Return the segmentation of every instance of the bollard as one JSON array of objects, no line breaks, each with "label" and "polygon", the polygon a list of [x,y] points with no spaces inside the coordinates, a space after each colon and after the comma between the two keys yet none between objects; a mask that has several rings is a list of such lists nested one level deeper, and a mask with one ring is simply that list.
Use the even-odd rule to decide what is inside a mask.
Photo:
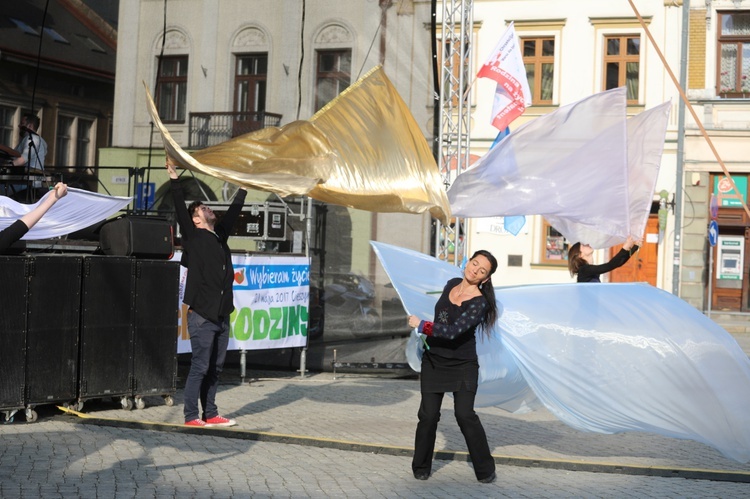
[{"label": "bollard", "polygon": [[246,373],[246,349],[245,351],[244,349],[240,351],[240,369],[241,383],[245,383]]},{"label": "bollard", "polygon": [[301,351],[300,360],[300,368],[299,372],[301,377],[305,377],[306,367],[306,357],[307,347],[303,347]]}]

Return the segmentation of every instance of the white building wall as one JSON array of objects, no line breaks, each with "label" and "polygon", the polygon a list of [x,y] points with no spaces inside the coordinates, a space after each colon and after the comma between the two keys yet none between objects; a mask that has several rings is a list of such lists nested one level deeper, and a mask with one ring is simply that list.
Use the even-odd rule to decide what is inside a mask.
[{"label": "white building wall", "polygon": [[[429,38],[430,0],[397,1],[387,10],[386,29],[381,31],[379,2],[362,0],[332,3],[328,0],[307,0],[303,27],[299,0],[170,0],[167,4],[167,36],[164,54],[189,54],[188,111],[231,111],[235,52],[269,52],[267,111],[283,115],[282,124],[313,115],[315,48],[352,47],[352,80],[380,62],[380,36],[385,33],[384,67],[429,140],[432,134],[432,75]],[[634,114],[671,99],[674,105],[657,188],[675,193],[676,109],[678,94],[657,54],[638,22],[628,2],[593,0],[474,0],[474,20],[477,27],[473,56],[475,73],[510,21],[515,21],[518,35],[552,35],[557,38],[553,106],[532,106],[511,128],[602,90],[602,36],[609,33],[639,33],[642,42],[639,105],[628,110]],[[144,83],[153,92],[158,56],[162,47],[163,3],[143,0],[121,1],[113,145],[118,148],[146,148],[152,140]],[[483,247],[495,253],[503,269],[503,283],[572,282],[567,270],[539,264],[542,249],[541,218],[532,215],[519,236],[489,232],[487,226],[473,221],[469,226],[469,252]],[[431,224],[428,216],[382,214],[354,217],[369,222],[358,225],[356,237],[366,240],[374,238],[429,253]],[[678,1],[642,0],[636,3],[676,76],[679,72],[681,9]],[[485,153],[498,132],[489,124],[494,83],[484,79],[477,81],[472,90],[472,154],[479,156]],[[659,248],[659,286],[670,290],[673,266],[671,232],[674,222],[670,214],[666,236]],[[179,143],[187,145],[187,124],[168,126]],[[372,254],[356,256],[355,265],[364,272],[373,266]],[[509,255],[521,255],[521,267],[507,267]],[[596,256],[600,261],[606,258],[604,250]],[[158,149],[160,137],[153,137]]]},{"label": "white building wall", "polygon": [[[646,36],[628,2],[605,2],[598,0],[579,0],[564,2],[549,0],[490,1],[474,0],[474,22],[481,25],[477,35],[477,44],[474,48],[476,70],[491,51],[508,23],[514,20],[517,36],[555,36],[555,67],[553,106],[533,106],[511,124],[511,132],[525,122],[603,90],[603,36],[611,34],[639,34],[641,38],[639,105],[628,107],[628,114],[633,115],[672,99],[673,107],[655,194],[664,188],[671,194],[675,193],[677,118],[677,106],[679,95],[653,45]],[[540,263],[543,246],[541,217],[532,215],[519,235],[486,231],[489,222],[472,221],[469,226],[469,255],[478,249],[488,249],[497,257],[503,270],[502,284],[555,283],[574,281],[565,266],[557,267]],[[681,9],[672,2],[651,0],[637,2],[637,6],[657,44],[677,77],[679,72]],[[489,124],[495,83],[481,78],[473,88],[472,153],[480,157],[487,151],[498,131]],[[659,245],[658,286],[671,291],[673,241],[668,237],[675,221],[670,213],[666,235]],[[508,256],[521,256],[522,267],[507,267]],[[608,260],[608,251],[600,250],[596,256],[598,262]],[[502,219],[493,220],[493,227],[501,225]]]},{"label": "white building wall", "polygon": [[[267,111],[284,115],[282,124],[313,116],[315,49],[351,47],[352,51],[352,82],[380,62],[380,37],[385,31],[386,43],[384,66],[386,72],[426,133],[432,110],[428,108],[431,96],[429,42],[429,2],[416,2],[412,10],[394,6],[388,9],[386,30],[379,29],[381,14],[378,2],[366,1],[338,2],[333,9],[330,2],[322,0],[305,2],[303,33],[301,3],[295,0],[170,0],[167,4],[167,38],[164,55],[189,54],[188,112],[231,111],[233,101],[234,53],[269,52]],[[156,78],[157,59],[162,47],[163,3],[142,1],[121,2],[121,24],[116,95],[115,147],[143,147],[148,145],[150,129],[143,83],[153,92]],[[187,124],[168,126],[179,142],[186,143]],[[304,58],[301,44],[304,39]]]}]

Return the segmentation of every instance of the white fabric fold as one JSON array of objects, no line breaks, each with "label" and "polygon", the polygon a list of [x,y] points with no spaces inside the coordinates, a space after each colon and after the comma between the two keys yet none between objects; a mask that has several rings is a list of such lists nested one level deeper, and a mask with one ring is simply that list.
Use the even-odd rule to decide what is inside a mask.
[{"label": "white fabric fold", "polygon": [[[109,196],[73,188],[68,188],[68,194],[56,202],[34,227],[21,239],[28,240],[46,239],[63,236],[90,226],[103,220],[115,214],[126,206],[132,201],[132,197],[123,197]],[[55,194],[51,191],[36,203],[32,204],[22,204],[4,196],[0,196],[0,230],[7,228],[15,221],[31,211],[44,201],[46,197]]]},{"label": "white fabric fold", "polygon": [[596,248],[606,248],[624,242],[629,234],[639,241],[643,236],[658,174],[669,113],[669,102],[627,120],[625,87],[621,87],[588,97],[524,124],[476,161],[470,169],[458,176],[447,193],[453,215],[467,218],[521,215],[541,215],[570,241],[587,243]]}]

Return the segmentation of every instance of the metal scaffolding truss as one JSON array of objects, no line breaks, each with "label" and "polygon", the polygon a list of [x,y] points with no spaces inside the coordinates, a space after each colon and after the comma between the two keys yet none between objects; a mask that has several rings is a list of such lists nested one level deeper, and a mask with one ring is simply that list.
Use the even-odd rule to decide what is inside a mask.
[{"label": "metal scaffolding truss", "polygon": [[[470,109],[471,81],[469,73],[471,67],[473,12],[473,0],[443,0],[440,39],[442,48],[440,62],[440,110],[439,165],[444,185],[447,190],[457,176],[469,166],[470,134]],[[461,266],[466,256],[467,240],[466,219],[455,217],[447,227],[438,221],[435,236],[436,257]]]}]

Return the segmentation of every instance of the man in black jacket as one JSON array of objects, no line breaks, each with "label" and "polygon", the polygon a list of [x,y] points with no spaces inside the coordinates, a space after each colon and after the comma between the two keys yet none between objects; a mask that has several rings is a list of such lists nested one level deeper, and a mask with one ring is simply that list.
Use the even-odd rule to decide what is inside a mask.
[{"label": "man in black jacket", "polygon": [[[191,366],[186,382],[184,394],[184,406],[185,424],[189,426],[233,426],[237,422],[220,415],[215,400],[219,377],[225,360],[229,337],[229,316],[234,309],[232,288],[234,274],[230,249],[227,242],[232,226],[239,217],[246,195],[246,190],[241,188],[224,216],[219,222],[211,208],[196,200],[186,208],[184,195],[174,167],[168,157],[166,166],[169,173],[177,220],[180,227],[183,254],[181,264],[187,268],[187,279],[183,301],[189,307],[187,320],[192,352]],[[198,403],[199,399],[203,414],[201,418]]]}]

